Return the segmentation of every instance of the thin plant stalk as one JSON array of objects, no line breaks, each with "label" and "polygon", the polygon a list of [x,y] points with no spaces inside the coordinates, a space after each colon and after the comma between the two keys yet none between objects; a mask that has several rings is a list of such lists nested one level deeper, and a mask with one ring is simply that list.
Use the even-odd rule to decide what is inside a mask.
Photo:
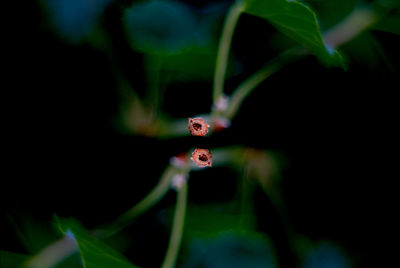
[{"label": "thin plant stalk", "polygon": [[[116,219],[112,224],[106,225],[92,232],[95,237],[102,239],[109,237],[118,232],[131,222],[134,219],[156,204],[168,191],[170,188],[172,177],[175,171],[174,167],[170,165],[164,172],[159,182],[147,196],[143,198],[140,202]],[[39,267],[44,268],[48,268],[52,267],[77,251],[77,244],[70,241],[70,240],[67,236],[53,243],[38,253],[26,263],[24,267],[31,268],[35,268]]]},{"label": "thin plant stalk", "polygon": [[77,252],[78,247],[75,240],[65,235],[63,238],[53,243],[46,247],[37,255],[35,255],[31,258],[25,263],[23,264],[22,268],[49,268],[54,267],[66,258]]},{"label": "thin plant stalk", "polygon": [[156,204],[169,190],[171,186],[171,182],[173,175],[175,172],[175,168],[170,165],[164,172],[158,184],[153,188],[151,192],[138,203],[133,207],[117,218],[111,226],[111,228],[107,228],[113,233],[115,233],[122,229],[127,225],[134,219]]},{"label": "thin plant stalk", "polygon": [[299,57],[299,56],[305,54],[297,49],[293,50],[289,50],[283,53],[271,61],[239,85],[233,93],[228,107],[225,115],[227,119],[231,120],[235,116],[239,109],[242,103],[249,94],[262,82],[267,78],[279,70],[288,63],[293,61]]},{"label": "thin plant stalk", "polygon": [[170,268],[174,267],[177,259],[182,237],[183,232],[185,215],[187,203],[187,195],[188,187],[186,182],[178,189],[177,201],[174,218],[173,222],[172,231],[167,251],[166,256],[163,263],[161,267],[164,268]]},{"label": "thin plant stalk", "polygon": [[323,39],[326,45],[331,49],[335,49],[339,46],[347,42],[352,39],[371,26],[378,21],[378,17],[371,8],[357,8],[344,19],[342,21],[323,34]]},{"label": "thin plant stalk", "polygon": [[214,75],[213,96],[213,102],[217,101],[223,93],[225,76],[226,72],[230,47],[234,31],[239,18],[243,10],[243,1],[236,1],[230,8],[226,17],[219,45],[218,51],[215,71]]}]

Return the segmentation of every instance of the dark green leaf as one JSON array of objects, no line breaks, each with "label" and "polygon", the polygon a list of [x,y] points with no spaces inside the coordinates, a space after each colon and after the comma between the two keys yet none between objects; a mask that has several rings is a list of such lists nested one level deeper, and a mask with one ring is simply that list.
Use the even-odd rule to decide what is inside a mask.
[{"label": "dark green leaf", "polygon": [[27,255],[21,254],[5,251],[0,251],[0,267],[5,268],[11,268],[22,267],[23,263],[27,260],[28,260],[29,256]]},{"label": "dark green leaf", "polygon": [[365,31],[342,46],[342,50],[343,54],[347,56],[352,63],[363,65],[371,71],[377,73],[387,71],[391,69],[390,59],[388,59],[384,50],[371,32]]},{"label": "dark green leaf", "polygon": [[165,55],[163,68],[167,70],[171,71],[171,74],[177,74],[171,78],[182,81],[189,80],[198,79],[203,80],[212,79],[214,73],[216,53],[205,51],[204,52],[194,49],[190,49],[184,53],[174,54],[166,56]]},{"label": "dark green leaf", "polygon": [[84,268],[132,268],[136,267],[129,262],[122,254],[118,252],[96,239],[86,230],[81,225],[77,220],[71,219],[62,219],[58,220],[58,224],[62,231],[67,235],[73,236],[78,245],[82,259],[84,263]]},{"label": "dark green leaf", "polygon": [[327,30],[332,27],[338,23],[353,11],[355,7],[359,0],[338,0],[332,1],[310,0],[303,0],[316,14],[322,31]]},{"label": "dark green leaf", "polygon": [[19,217],[10,218],[10,221],[15,230],[16,235],[17,234],[20,241],[27,250],[31,253],[37,253],[45,247],[59,238],[59,234],[55,230],[51,228],[51,224],[47,222],[40,222],[32,217],[28,215],[23,215]]},{"label": "dark green leaf", "polygon": [[250,211],[244,211],[240,212],[239,205],[233,202],[231,203],[221,203],[217,204],[196,206],[197,205],[191,205],[188,207],[185,225],[185,233],[190,236],[194,236],[211,237],[228,230],[250,230],[254,229]]},{"label": "dark green leaf", "polygon": [[391,10],[390,9],[400,8],[400,1],[398,0],[376,0],[376,4],[377,2],[378,6],[382,6],[381,7]]},{"label": "dark green leaf", "polygon": [[271,0],[267,1],[261,0],[245,0],[245,4],[244,11],[250,14],[261,17],[267,20],[277,28],[278,30],[292,38],[308,49],[320,59],[324,64],[331,65],[342,66],[343,64],[339,53],[328,48],[324,44],[315,13],[307,6],[297,1],[277,0]]},{"label": "dark green leaf", "polygon": [[373,28],[377,30],[388,32],[400,35],[400,11],[398,12],[389,16],[385,17],[378,21],[378,22]]}]

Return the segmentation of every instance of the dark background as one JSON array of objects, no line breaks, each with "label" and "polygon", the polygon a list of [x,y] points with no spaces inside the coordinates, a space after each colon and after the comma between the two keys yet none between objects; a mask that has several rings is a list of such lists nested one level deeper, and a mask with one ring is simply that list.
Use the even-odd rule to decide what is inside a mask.
[{"label": "dark background", "polygon": [[[22,253],[26,251],[18,240],[9,219],[30,217],[48,226],[53,214],[77,217],[89,228],[111,220],[140,200],[157,182],[170,157],[191,148],[195,140],[191,136],[167,140],[122,134],[115,127],[115,119],[118,115],[119,97],[112,68],[105,54],[86,44],[72,45],[63,42],[47,28],[45,19],[35,2],[27,2],[17,15],[25,20],[14,24],[13,37],[5,41],[13,47],[5,53],[11,58],[3,85],[5,107],[6,131],[11,136],[4,140],[6,160],[1,189],[4,211],[2,218],[2,249]],[[313,240],[327,239],[339,243],[358,267],[366,266],[373,260],[379,263],[386,261],[391,255],[386,239],[392,237],[391,218],[396,212],[390,208],[394,201],[390,186],[395,177],[385,174],[392,164],[388,152],[392,152],[396,110],[395,91],[398,91],[399,55],[400,40],[398,36],[373,30],[372,34],[381,45],[386,56],[378,56],[378,61],[372,66],[356,58],[350,58],[347,72],[338,68],[325,68],[310,56],[283,69],[266,81],[248,97],[229,129],[206,139],[210,148],[237,144],[279,152],[288,160],[282,172],[283,192],[291,224],[296,232],[304,234]],[[268,33],[263,38],[247,30],[249,26],[264,29],[266,33],[275,31],[267,23],[243,14],[234,37],[232,50],[244,67],[242,72],[227,79],[227,90],[231,90],[275,53],[274,49],[266,50]],[[168,114],[177,117],[186,117],[210,111],[212,80],[169,85],[166,91],[163,107]],[[141,238],[143,253],[150,249],[160,253],[151,261],[137,254],[138,262],[151,267],[162,260],[169,231],[157,220],[155,212],[173,205],[175,197],[172,193],[140,220],[130,232]],[[199,203],[232,198],[236,186],[228,186],[230,177],[238,176],[226,168],[216,168],[197,175],[190,182],[189,200]],[[131,75],[130,82],[138,88],[145,83],[142,55],[132,51],[121,35],[118,20],[120,9],[113,5],[104,15],[105,27],[111,34],[118,56],[121,71]],[[276,246],[282,267],[293,267],[296,260],[288,246],[282,223],[266,196],[259,192],[255,198],[260,230],[270,235]],[[198,182],[205,173],[212,186]],[[129,61],[136,61],[137,70],[127,69]],[[189,111],[187,103],[195,98],[197,104]]]}]

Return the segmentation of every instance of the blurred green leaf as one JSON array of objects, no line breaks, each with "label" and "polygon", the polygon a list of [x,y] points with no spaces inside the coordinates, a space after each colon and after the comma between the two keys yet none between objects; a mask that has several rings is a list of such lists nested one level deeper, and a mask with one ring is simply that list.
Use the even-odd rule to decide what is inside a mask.
[{"label": "blurred green leaf", "polygon": [[77,220],[73,219],[58,219],[58,225],[63,232],[67,235],[74,237],[77,242],[80,252],[81,256],[86,268],[107,268],[111,267],[116,268],[131,268],[138,267],[131,264],[122,254],[118,252],[91,236]]},{"label": "blurred green leaf", "polygon": [[84,264],[80,255],[79,255],[77,251],[76,254],[72,254],[72,255],[66,258],[56,265],[55,268],[84,268]]},{"label": "blurred green leaf", "polygon": [[11,218],[9,219],[13,227],[21,242],[28,251],[32,253],[37,253],[45,247],[59,238],[59,234],[54,230],[48,222],[41,222],[29,215],[22,215],[19,217]]},{"label": "blurred green leaf", "polygon": [[377,4],[385,8],[389,9],[400,8],[400,1],[398,0],[376,0]]},{"label": "blurred green leaf", "polygon": [[[165,55],[163,61],[163,69],[170,71],[169,79],[181,81],[196,80],[208,80],[213,79],[216,59],[217,55],[217,48],[219,36],[218,37],[215,29],[223,18],[225,8],[221,7],[215,7],[211,4],[208,6],[196,13],[197,21],[196,31],[194,34],[194,40],[191,46],[179,53]],[[233,58],[228,64],[227,77],[235,71],[235,61]]]},{"label": "blurred green leaf", "polygon": [[153,1],[142,2],[134,5],[125,11],[124,18],[124,23],[127,36],[133,48],[143,52],[161,54],[177,53],[190,46],[194,39],[196,30],[196,20],[191,10],[184,4],[179,2],[162,0],[151,0]]},{"label": "blurred green leaf", "polygon": [[5,268],[11,268],[22,267],[23,263],[28,260],[29,256],[24,254],[20,254],[1,250],[0,253],[0,267]]},{"label": "blurred green leaf", "polygon": [[385,17],[378,21],[379,22],[375,25],[374,25],[373,29],[383,31],[392,33],[400,35],[400,9],[399,11],[389,16]]},{"label": "blurred green leaf", "polygon": [[343,19],[353,11],[359,0],[338,0],[332,1],[310,0],[303,0],[317,15],[318,21],[320,26],[322,30],[327,30],[332,27]]},{"label": "blurred green leaf", "polygon": [[196,267],[219,268],[229,267],[232,268],[241,268],[245,267],[258,268],[258,267],[269,268],[277,267],[274,250],[269,240],[264,236],[258,233],[250,232],[224,232],[211,239],[195,239],[190,243],[187,261],[183,266],[185,268]]},{"label": "blurred green leaf", "polygon": [[343,66],[343,62],[339,53],[325,46],[317,20],[316,14],[307,6],[297,1],[277,0],[271,0],[267,1],[261,0],[245,0],[245,12],[265,19],[275,26],[278,30],[292,38],[308,49],[313,53],[326,65]]},{"label": "blurred green leaf", "polygon": [[343,53],[349,58],[351,62],[358,62],[361,64],[363,64],[369,68],[371,68],[371,71],[379,71],[376,69],[382,68],[381,64],[383,59],[382,54],[385,51],[379,51],[379,43],[370,32],[366,31],[343,45],[342,49]]},{"label": "blurred green leaf", "polygon": [[185,233],[189,236],[213,237],[225,231],[234,230],[238,231],[249,230],[255,230],[251,220],[248,220],[250,216],[247,212],[243,212],[240,215],[239,204],[233,203],[215,203],[207,205],[191,205],[188,207],[185,225]]},{"label": "blurred green leaf", "polygon": [[185,51],[185,53],[174,54],[168,55],[164,57],[164,63],[163,67],[168,70],[174,75],[172,78],[183,81],[187,80],[200,79],[207,80],[212,78],[214,73],[215,61],[216,55],[215,51],[211,51],[196,49],[192,49]]}]

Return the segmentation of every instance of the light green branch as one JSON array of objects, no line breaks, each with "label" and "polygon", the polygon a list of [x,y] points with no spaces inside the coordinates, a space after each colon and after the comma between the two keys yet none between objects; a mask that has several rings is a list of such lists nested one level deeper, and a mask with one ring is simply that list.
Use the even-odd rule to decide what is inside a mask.
[{"label": "light green branch", "polygon": [[242,83],[237,88],[233,93],[227,109],[225,115],[227,119],[231,120],[235,116],[244,100],[260,83],[280,69],[288,63],[293,61],[300,56],[305,54],[297,49],[295,50],[290,50],[283,53],[271,61],[266,65]]},{"label": "light green branch", "polygon": [[227,66],[230,47],[235,27],[241,14],[243,10],[243,1],[236,1],[230,8],[226,17],[219,45],[218,51],[215,71],[214,75],[213,96],[213,102],[215,103],[223,93],[224,83]]},{"label": "light green branch", "polygon": [[182,238],[186,208],[187,204],[187,193],[188,189],[186,181],[180,188],[178,192],[177,201],[174,218],[173,222],[172,231],[165,259],[161,267],[164,268],[174,268],[177,258]]},{"label": "light green branch", "polygon": [[61,239],[51,244],[43,249],[39,254],[35,255],[31,258],[25,263],[23,264],[22,268],[49,268],[54,267],[60,263],[61,261],[70,256],[76,252],[78,248],[75,240],[66,236]]},{"label": "light green branch", "polygon": [[106,228],[113,232],[117,232],[128,224],[134,219],[153,206],[167,193],[170,188],[173,175],[176,171],[174,167],[170,165],[164,172],[158,184],[154,187],[152,191],[137,204],[129,210],[124,213],[117,218],[111,227],[113,228]]},{"label": "light green branch", "polygon": [[332,28],[323,34],[323,39],[325,43],[329,48],[334,49],[343,44],[349,41],[368,28],[373,25],[377,21],[378,17],[374,11],[370,8],[357,8],[351,13],[343,20]]}]

